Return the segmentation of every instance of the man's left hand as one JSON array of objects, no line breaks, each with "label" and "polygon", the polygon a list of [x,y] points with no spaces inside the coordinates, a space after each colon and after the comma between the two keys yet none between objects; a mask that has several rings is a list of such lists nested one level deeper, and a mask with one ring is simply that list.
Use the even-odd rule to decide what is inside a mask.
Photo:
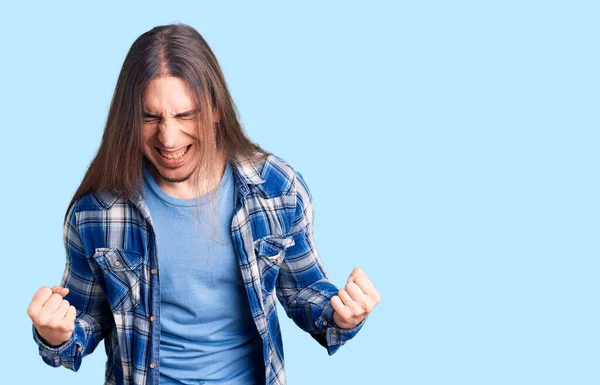
[{"label": "man's left hand", "polygon": [[381,300],[381,296],[363,270],[356,266],[350,275],[344,288],[340,289],[337,295],[332,297],[330,301],[334,310],[333,318],[335,322],[339,327],[348,329],[354,327],[364,320],[371,311]]}]

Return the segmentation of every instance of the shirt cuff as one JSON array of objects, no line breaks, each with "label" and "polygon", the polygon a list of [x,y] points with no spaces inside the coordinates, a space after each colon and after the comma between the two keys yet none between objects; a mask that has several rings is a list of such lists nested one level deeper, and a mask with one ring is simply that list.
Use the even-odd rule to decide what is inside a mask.
[{"label": "shirt cuff", "polygon": [[321,344],[327,348],[329,355],[333,355],[339,348],[356,335],[363,326],[369,315],[358,324],[352,328],[340,328],[335,322],[333,316],[334,310],[330,302],[328,302],[320,316],[315,323],[317,329],[317,333],[320,338],[315,337]]},{"label": "shirt cuff", "polygon": [[33,339],[38,345],[39,349],[39,353],[45,363],[56,368],[64,364],[62,363],[73,363],[76,354],[81,352],[81,349],[78,349],[78,344],[75,343],[75,334],[74,332],[68,340],[57,346],[49,345],[47,341],[39,334],[33,323],[32,326]]}]

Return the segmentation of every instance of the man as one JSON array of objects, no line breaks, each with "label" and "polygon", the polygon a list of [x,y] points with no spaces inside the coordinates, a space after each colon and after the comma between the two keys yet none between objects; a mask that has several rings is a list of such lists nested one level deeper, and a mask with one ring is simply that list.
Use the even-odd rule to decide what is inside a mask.
[{"label": "man", "polygon": [[33,321],[32,332],[44,362],[77,371],[84,356],[91,354],[102,339],[107,353],[106,384],[285,384],[284,354],[274,298],[278,298],[290,319],[333,354],[361,329],[370,311],[381,301],[379,293],[363,271],[355,267],[345,287],[339,290],[330,282],[314,243],[312,197],[302,175],[280,158],[265,151],[246,137],[238,121],[237,113],[216,58],[200,34],[188,25],[176,24],[153,28],[136,39],[127,55],[117,83],[100,148],[67,209],[64,230],[67,262],[60,286],[39,288],[26,311]]}]

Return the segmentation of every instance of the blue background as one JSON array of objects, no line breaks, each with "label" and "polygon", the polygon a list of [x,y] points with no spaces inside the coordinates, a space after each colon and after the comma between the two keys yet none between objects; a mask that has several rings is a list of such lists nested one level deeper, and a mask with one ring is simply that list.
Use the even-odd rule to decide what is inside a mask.
[{"label": "blue background", "polygon": [[292,4],[276,2],[147,2],[47,3],[4,4],[0,12],[2,137],[2,271],[2,377],[29,384],[99,384],[103,381],[105,356],[103,345],[85,359],[78,373],[46,366],[37,353],[26,308],[38,287],[58,284],[65,265],[61,218],[99,144],[118,73],[132,41],[154,26],[179,21],[192,25],[206,38],[220,62],[248,135],[302,172],[315,198],[315,239],[333,281],[341,287],[354,266],[363,267],[383,296],[359,335],[332,357],[281,313],[288,384],[600,384],[599,283],[599,67],[599,9],[595,1],[533,1],[305,2]]}]

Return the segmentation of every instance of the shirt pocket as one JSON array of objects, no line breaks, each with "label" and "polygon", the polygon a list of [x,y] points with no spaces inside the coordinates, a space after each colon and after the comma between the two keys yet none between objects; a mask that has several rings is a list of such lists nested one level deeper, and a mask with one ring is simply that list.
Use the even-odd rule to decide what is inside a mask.
[{"label": "shirt pocket", "polygon": [[282,262],[284,258],[286,249],[294,245],[294,240],[292,236],[273,235],[269,235],[254,241],[254,248],[257,259],[257,263],[263,292],[265,297],[269,296],[273,292]]},{"label": "shirt pocket", "polygon": [[113,311],[117,313],[125,312],[136,308],[140,302],[140,283],[143,255],[137,251],[125,249],[113,248],[97,248],[93,258],[101,268],[104,284],[106,297]]}]

